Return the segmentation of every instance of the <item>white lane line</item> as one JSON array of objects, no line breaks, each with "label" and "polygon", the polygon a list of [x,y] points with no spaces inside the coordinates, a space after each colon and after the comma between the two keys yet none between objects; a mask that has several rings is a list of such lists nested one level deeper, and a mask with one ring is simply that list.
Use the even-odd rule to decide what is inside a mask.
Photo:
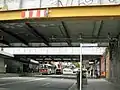
[{"label": "white lane line", "polygon": [[74,84],[67,90],[76,90],[76,82],[72,83]]},{"label": "white lane line", "polygon": [[60,79],[63,80],[65,78]]},{"label": "white lane line", "polygon": [[37,79],[25,81],[21,81],[17,82],[17,81],[9,83],[1,84],[0,85],[1,86],[12,84],[22,83],[26,82],[30,82],[40,80],[44,80],[46,78],[40,78],[42,79]]},{"label": "white lane line", "polygon": [[49,85],[51,83],[46,83],[41,86],[44,86]]}]

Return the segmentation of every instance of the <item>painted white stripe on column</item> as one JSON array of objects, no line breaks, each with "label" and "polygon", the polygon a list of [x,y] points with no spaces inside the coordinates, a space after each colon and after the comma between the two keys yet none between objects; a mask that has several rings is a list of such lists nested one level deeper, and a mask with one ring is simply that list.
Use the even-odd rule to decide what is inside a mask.
[{"label": "painted white stripe on column", "polygon": [[31,17],[36,17],[37,15],[37,10],[33,10],[33,16]]},{"label": "painted white stripe on column", "polygon": [[29,11],[26,11],[25,13],[25,17],[28,18],[29,16]]},{"label": "painted white stripe on column", "polygon": [[40,17],[45,17],[45,10],[41,10],[40,13]]}]

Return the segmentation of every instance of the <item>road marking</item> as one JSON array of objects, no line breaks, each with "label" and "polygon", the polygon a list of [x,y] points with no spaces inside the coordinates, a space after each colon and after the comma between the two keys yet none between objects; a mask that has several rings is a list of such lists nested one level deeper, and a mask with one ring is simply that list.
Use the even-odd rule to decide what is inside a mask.
[{"label": "road marking", "polygon": [[49,85],[51,83],[46,83],[41,86],[44,86]]},{"label": "road marking", "polygon": [[76,82],[74,82],[74,84],[67,90],[76,90]]},{"label": "road marking", "polygon": [[37,79],[25,81],[21,81],[17,82],[17,81],[9,83],[1,84],[0,85],[1,86],[12,84],[22,83],[35,81],[40,80],[44,80],[46,78],[39,78],[41,79]]},{"label": "road marking", "polygon": [[0,88],[0,90],[9,90],[9,88]]},{"label": "road marking", "polygon": [[60,79],[63,80],[65,78]]}]

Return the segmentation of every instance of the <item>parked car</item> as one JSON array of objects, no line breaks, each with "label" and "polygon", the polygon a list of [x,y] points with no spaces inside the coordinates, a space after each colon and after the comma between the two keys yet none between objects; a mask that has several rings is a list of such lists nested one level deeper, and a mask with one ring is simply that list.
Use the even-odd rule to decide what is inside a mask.
[{"label": "parked car", "polygon": [[73,73],[77,73],[80,69],[79,68],[75,68],[73,71]]},{"label": "parked car", "polygon": [[63,73],[62,69],[56,69],[56,74],[62,74]]},{"label": "parked car", "polygon": [[83,85],[87,85],[87,69],[83,69],[82,72],[82,79]]},{"label": "parked car", "polygon": [[63,74],[73,74],[73,70],[68,68],[64,68],[66,69],[63,69]]}]

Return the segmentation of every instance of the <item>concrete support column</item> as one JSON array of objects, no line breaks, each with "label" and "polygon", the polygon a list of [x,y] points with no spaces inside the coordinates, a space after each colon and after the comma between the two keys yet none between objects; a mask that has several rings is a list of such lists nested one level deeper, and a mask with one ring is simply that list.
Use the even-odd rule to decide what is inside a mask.
[{"label": "concrete support column", "polygon": [[113,80],[115,84],[116,82],[116,59],[114,59],[113,62],[113,68],[112,66],[113,70]]},{"label": "concrete support column", "polygon": [[115,85],[119,85],[120,83],[120,69],[119,71],[120,67],[120,51],[119,47],[120,49],[120,44],[119,43],[120,39],[117,40],[119,41],[116,41],[112,42],[112,46],[109,48],[111,48],[111,52],[113,53],[109,54],[112,56],[110,60],[110,79]]},{"label": "concrete support column", "polygon": [[4,58],[1,58],[0,56],[0,73],[4,73],[6,70],[5,69],[4,62]]},{"label": "concrete support column", "polygon": [[119,71],[120,67],[120,61],[118,59],[117,62],[117,66],[116,64],[117,68],[117,81],[120,82],[120,69]]},{"label": "concrete support column", "polygon": [[117,81],[118,74],[117,76],[117,59],[116,57],[114,66],[115,70],[114,68],[115,72],[115,77],[114,75],[115,79],[115,83],[117,83],[118,79]]},{"label": "concrete support column", "polygon": [[110,75],[109,80],[112,81],[113,79],[113,65],[111,59],[110,60],[110,68],[109,66],[110,70],[109,74],[110,72]]}]

